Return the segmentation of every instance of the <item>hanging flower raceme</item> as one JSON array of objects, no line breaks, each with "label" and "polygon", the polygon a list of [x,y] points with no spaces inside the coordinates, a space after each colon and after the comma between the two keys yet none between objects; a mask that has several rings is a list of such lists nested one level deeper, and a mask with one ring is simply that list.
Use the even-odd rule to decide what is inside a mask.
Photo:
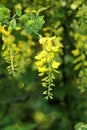
[{"label": "hanging flower raceme", "polygon": [[42,51],[40,51],[40,53],[36,56],[35,57],[36,61],[35,63],[37,67],[39,73],[39,77],[40,76],[44,77],[42,79],[42,86],[46,87],[48,89],[44,92],[42,93],[46,95],[45,99],[46,97],[46,99],[51,98],[51,99],[53,98],[53,94],[51,93],[52,87],[53,86],[55,86],[53,82],[53,81],[55,78],[55,74],[53,73],[57,72],[55,73],[59,73],[58,69],[60,65],[60,62],[56,60],[56,56],[58,59],[58,53],[60,49],[62,46],[62,44],[60,42],[61,38],[59,37],[60,38],[56,38],[55,36],[53,37],[40,37],[40,41],[39,39],[40,44],[42,47]]},{"label": "hanging flower raceme", "polygon": [[[23,40],[22,40],[16,41],[15,39],[15,38],[11,33],[11,29],[10,31],[8,27],[6,31],[5,28],[2,26],[0,26],[0,32],[2,35],[2,39],[3,43],[2,48],[2,57],[3,57],[5,61],[8,65],[7,69],[10,75],[17,77],[18,77],[22,74],[20,73],[24,73],[26,71],[26,67],[28,67],[28,66],[31,62],[31,56],[33,52],[32,46],[34,45],[34,41],[33,43],[31,35],[26,34],[27,39],[26,42]],[[15,41],[17,42],[15,44]]]},{"label": "hanging flower raceme", "polygon": [[2,55],[5,61],[9,64],[7,68],[9,73],[10,74],[14,76],[15,76],[15,75],[17,71],[17,67],[18,55],[17,55],[19,50],[16,45],[15,43],[14,45],[15,37],[14,36],[10,34],[10,35],[7,36],[3,35],[2,38],[3,42],[2,51],[3,51]]},{"label": "hanging flower raceme", "polygon": [[[76,41],[75,45],[75,49],[71,51],[73,52],[72,53],[74,56],[74,62],[73,60],[74,64],[74,70],[77,71],[78,71],[78,78],[77,83],[78,87],[82,93],[83,92],[84,92],[87,87],[87,36],[79,33],[75,33],[77,34],[74,34],[74,37]],[[80,38],[80,42],[79,40]]]},{"label": "hanging flower raceme", "polygon": [[26,42],[23,40],[18,41],[17,46],[19,49],[19,56],[18,69],[18,73],[24,73],[25,72],[27,67],[29,67],[29,66],[32,62],[32,57],[31,59],[33,52],[34,54],[34,48],[33,50],[34,43],[32,39],[32,36],[31,35],[27,35],[26,33],[27,38]]}]

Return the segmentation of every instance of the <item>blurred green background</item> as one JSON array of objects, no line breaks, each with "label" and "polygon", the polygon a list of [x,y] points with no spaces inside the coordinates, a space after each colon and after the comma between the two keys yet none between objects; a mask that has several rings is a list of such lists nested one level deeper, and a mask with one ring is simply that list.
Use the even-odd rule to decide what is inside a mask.
[{"label": "blurred green background", "polygon": [[[81,18],[77,17],[75,16],[78,12],[78,8],[81,6],[83,1],[79,0],[76,1],[72,0],[0,0],[0,4],[4,4],[7,8],[10,8],[14,13],[14,8],[21,8],[23,12],[28,12],[32,10],[37,10],[42,7],[46,7],[47,9],[40,14],[44,16],[45,23],[42,29],[39,33],[40,33],[44,36],[54,36],[52,35],[61,36],[62,38],[62,43],[64,46],[63,51],[63,55],[59,57],[61,57],[62,64],[60,68],[60,74],[56,74],[56,78],[54,82],[56,86],[56,87],[53,88],[53,100],[50,100],[46,101],[42,93],[43,93],[44,89],[41,85],[41,79],[38,75],[38,72],[32,67],[32,63],[34,60],[33,56],[38,49],[39,49],[38,44],[38,37],[34,34],[32,34],[32,39],[30,39],[34,44],[33,48],[32,49],[31,61],[30,65],[27,65],[25,72],[17,79],[10,77],[9,76],[6,70],[6,64],[3,60],[0,54],[0,126],[0,130],[74,130],[74,127],[76,123],[81,122],[87,122],[87,93],[86,89],[82,94],[81,92],[78,88],[77,84],[78,76],[78,71],[74,71],[74,67],[73,60],[74,58],[72,54],[71,55],[71,50],[75,49],[75,42],[74,36],[76,32],[79,32],[84,35],[87,35],[86,27],[84,24],[84,28],[81,26],[78,27],[78,20],[81,21]],[[21,32],[14,31],[13,33],[15,36],[17,40],[23,40],[26,44],[26,40],[25,36],[20,35]],[[0,48],[2,45],[2,41],[0,37],[0,43],[1,41]],[[1,54],[1,48],[0,51]]]}]

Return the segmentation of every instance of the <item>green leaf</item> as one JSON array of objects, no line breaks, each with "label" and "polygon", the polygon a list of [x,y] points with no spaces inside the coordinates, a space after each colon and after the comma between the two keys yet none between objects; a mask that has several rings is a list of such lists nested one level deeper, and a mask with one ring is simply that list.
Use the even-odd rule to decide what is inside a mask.
[{"label": "green leaf", "polygon": [[28,25],[27,23],[24,27],[25,30],[27,34],[32,34],[33,32],[29,26]]},{"label": "green leaf", "polygon": [[16,14],[17,16],[21,16],[22,14],[22,13],[21,9],[17,8],[16,10]]},{"label": "green leaf", "polygon": [[0,12],[0,18],[2,18],[3,14],[4,13]]},{"label": "green leaf", "polygon": [[42,27],[44,23],[44,21],[43,16],[38,16],[37,18],[29,20],[28,21],[25,25],[24,30],[25,28],[26,32],[30,34],[34,32],[37,33]]},{"label": "green leaf", "polygon": [[83,125],[83,123],[81,122],[77,123],[75,126],[75,130],[79,130],[79,127],[80,129]]},{"label": "green leaf", "polygon": [[30,25],[34,24],[34,20],[28,20],[27,24],[28,22],[28,25]]},{"label": "green leaf", "polygon": [[47,9],[46,7],[43,7],[39,9],[38,12],[39,13]]},{"label": "green leaf", "polygon": [[0,6],[0,12],[2,16],[2,19],[7,18],[11,17],[10,16],[10,9],[7,8],[3,6]]}]

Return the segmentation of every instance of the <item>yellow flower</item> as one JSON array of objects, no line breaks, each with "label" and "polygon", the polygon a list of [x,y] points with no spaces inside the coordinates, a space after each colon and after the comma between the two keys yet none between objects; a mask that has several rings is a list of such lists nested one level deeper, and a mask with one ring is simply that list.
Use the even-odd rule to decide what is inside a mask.
[{"label": "yellow flower", "polygon": [[36,56],[35,55],[35,59],[40,60],[45,57],[47,56],[47,52],[45,50],[41,52]]},{"label": "yellow flower", "polygon": [[48,38],[46,37],[40,37],[40,41],[39,39],[40,44],[44,45],[44,42],[45,44]]},{"label": "yellow flower", "polygon": [[4,27],[5,26],[0,26],[0,32],[7,36],[11,33],[10,32],[5,30]]},{"label": "yellow flower", "polygon": [[76,71],[77,69],[78,71],[81,66],[81,63],[80,63],[76,65],[75,64],[74,70]]},{"label": "yellow flower", "polygon": [[85,60],[86,56],[83,54],[82,53],[81,57],[83,61]]},{"label": "yellow flower", "polygon": [[44,73],[40,73],[37,75],[42,76],[44,75]]},{"label": "yellow flower", "polygon": [[4,42],[9,44],[10,43],[14,42],[15,41],[15,37],[13,35],[9,35],[7,36],[3,35],[2,38],[2,39]]},{"label": "yellow flower", "polygon": [[42,58],[42,54],[41,53],[36,56],[35,55],[35,59],[40,60]]},{"label": "yellow flower", "polygon": [[43,73],[47,71],[47,68],[45,67],[39,67],[38,70],[39,72],[43,72]]},{"label": "yellow flower", "polygon": [[52,51],[57,52],[59,48],[59,46],[53,46],[52,49]]},{"label": "yellow flower", "polygon": [[43,66],[43,62],[39,61],[35,62],[36,65],[40,67],[41,66]]},{"label": "yellow flower", "polygon": [[87,40],[87,36],[83,35],[81,35],[81,40],[83,41]]},{"label": "yellow flower", "polygon": [[44,58],[41,59],[41,61],[43,64],[46,63],[47,60],[45,56]]},{"label": "yellow flower", "polygon": [[46,43],[46,49],[47,51],[51,51],[52,49],[52,42],[51,41],[48,43]]},{"label": "yellow flower", "polygon": [[78,49],[81,49],[82,48],[84,43],[80,41],[78,41],[76,46],[77,46]]},{"label": "yellow flower", "polygon": [[75,64],[81,61],[81,56],[77,57],[74,61],[74,65]]},{"label": "yellow flower", "polygon": [[51,37],[40,37],[40,41],[39,39],[40,44],[44,45],[46,43],[52,42],[55,38],[55,36]]},{"label": "yellow flower", "polygon": [[74,56],[78,56],[80,53],[81,52],[77,49],[73,50],[72,49],[72,53]]},{"label": "yellow flower", "polygon": [[87,61],[84,61],[84,66],[87,66]]},{"label": "yellow flower", "polygon": [[80,34],[79,33],[75,33],[74,38],[75,36],[75,40],[77,40],[80,36]]},{"label": "yellow flower", "polygon": [[52,67],[56,69],[57,68],[61,65],[59,64],[61,63],[54,61],[53,60]]},{"label": "yellow flower", "polygon": [[87,44],[86,45],[85,43],[84,48],[87,49]]},{"label": "yellow flower", "polygon": [[51,62],[51,61],[54,57],[54,53],[52,52],[50,52],[47,57],[47,62]]}]

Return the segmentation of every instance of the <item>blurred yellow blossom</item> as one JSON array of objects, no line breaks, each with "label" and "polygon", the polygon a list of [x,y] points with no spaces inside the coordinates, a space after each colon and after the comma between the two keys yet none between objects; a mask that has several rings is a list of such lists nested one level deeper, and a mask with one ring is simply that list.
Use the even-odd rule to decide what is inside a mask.
[{"label": "blurred yellow blossom", "polygon": [[85,91],[85,87],[87,84],[87,79],[86,81],[87,77],[87,67],[86,69],[87,65],[87,57],[86,59],[87,55],[87,36],[86,35],[79,32],[77,33],[76,33],[73,35],[75,39],[75,48],[76,49],[72,50],[72,53],[74,56],[75,57],[73,62],[75,65],[74,66],[74,70],[77,71],[78,71],[78,79],[77,83],[79,87],[78,87],[81,91],[81,93],[84,89]]},{"label": "blurred yellow blossom", "polygon": [[4,26],[0,26],[0,33],[4,34],[4,35],[8,36],[10,33],[7,29],[6,31]]},{"label": "blurred yellow blossom", "polygon": [[73,50],[72,49],[72,53],[74,56],[78,56],[80,53],[81,52],[77,49]]}]

